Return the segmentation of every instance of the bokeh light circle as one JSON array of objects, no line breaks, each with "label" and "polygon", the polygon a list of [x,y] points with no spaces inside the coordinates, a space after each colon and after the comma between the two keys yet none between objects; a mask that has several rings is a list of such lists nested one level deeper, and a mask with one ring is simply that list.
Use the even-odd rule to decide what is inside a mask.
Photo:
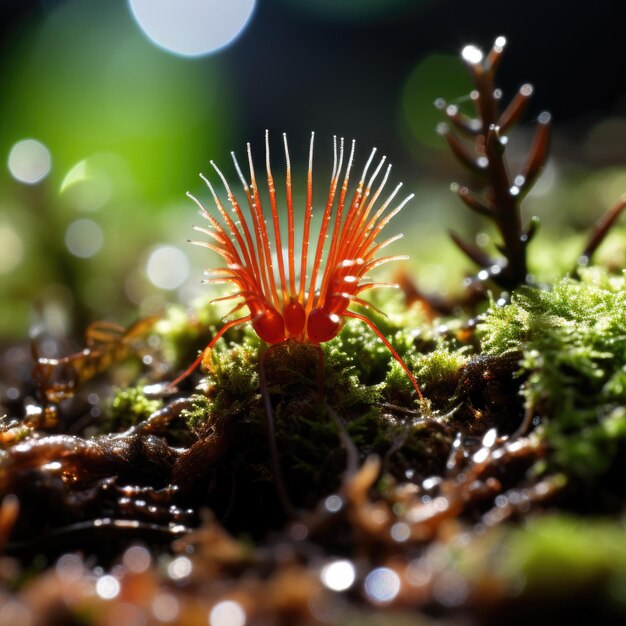
[{"label": "bokeh light circle", "polygon": [[397,595],[400,590],[400,579],[396,572],[386,567],[380,567],[373,570],[367,575],[364,585],[367,596],[374,602],[380,604],[385,604],[391,602]]},{"label": "bokeh light circle", "polygon": [[175,0],[129,0],[129,6],[137,22],[146,35],[158,46],[168,51],[182,56],[195,57],[211,53],[231,43],[245,28],[254,9],[256,0]]},{"label": "bokeh light circle", "polygon": [[88,219],[77,219],[70,224],[67,229],[65,235],[65,244],[70,253],[80,258],[89,258],[95,255],[101,249],[104,239],[104,234],[99,224],[92,220]]},{"label": "bokeh light circle", "polygon": [[110,600],[115,598],[120,593],[121,586],[118,580],[113,575],[104,575],[97,580],[96,585],[96,592],[103,600]]},{"label": "bokeh light circle", "polygon": [[34,139],[25,139],[14,144],[10,151],[8,159],[8,167],[12,176],[19,181],[28,184],[35,184],[45,178],[51,170],[51,156],[47,147],[40,142]]},{"label": "bokeh light circle", "polygon": [[185,556],[179,556],[172,560],[167,567],[167,571],[170,578],[174,580],[181,580],[188,577],[191,574],[193,567],[191,560]]},{"label": "bokeh light circle", "polygon": [[151,252],[148,258],[146,269],[147,276],[151,283],[159,288],[168,290],[175,289],[182,285],[189,276],[189,262],[186,254],[176,247],[167,245],[155,247]]},{"label": "bokeh light circle", "polygon": [[152,612],[156,618],[158,620],[162,622],[170,622],[175,620],[178,616],[180,611],[179,602],[177,598],[174,594],[167,592],[161,592],[154,597],[151,604]]},{"label": "bokeh light circle", "polygon": [[355,581],[356,575],[355,568],[351,561],[342,559],[343,560],[337,560],[324,566],[320,575],[320,579],[325,586],[330,589],[338,592],[345,591],[351,587]]}]

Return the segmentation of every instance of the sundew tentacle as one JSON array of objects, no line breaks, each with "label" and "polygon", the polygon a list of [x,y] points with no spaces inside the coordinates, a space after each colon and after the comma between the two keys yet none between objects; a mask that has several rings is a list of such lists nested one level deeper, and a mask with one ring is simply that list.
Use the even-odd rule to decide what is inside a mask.
[{"label": "sundew tentacle", "polygon": [[344,151],[344,141],[342,137],[340,143],[339,160],[337,160],[337,142],[336,135],[333,139],[334,143],[334,160],[329,192],[318,239],[314,262],[311,274],[309,293],[306,306],[306,311],[310,311],[313,306],[315,296],[317,276],[322,258],[328,226],[330,220],[336,192],[337,188],[339,175],[342,167]]},{"label": "sundew tentacle", "polygon": [[313,188],[312,172],[313,164],[314,133],[311,133],[307,178],[306,202],[304,220],[303,237],[300,270],[300,285],[298,299],[301,303],[304,302],[307,265],[309,241],[310,225],[312,214]]},{"label": "sundew tentacle", "polygon": [[289,153],[286,133],[283,133],[283,137],[286,166],[286,198],[288,218],[288,255],[289,277],[289,295],[291,299],[296,299],[296,290],[295,285],[296,283],[295,268],[294,219],[293,203],[291,166]]},{"label": "sundew tentacle", "polygon": [[284,264],[280,227],[276,197],[276,192],[270,164],[269,131],[266,130],[265,137],[265,145],[266,167],[268,189],[272,214],[273,226],[274,231],[277,260],[280,278],[281,293],[283,302],[286,300],[287,292],[286,278]]}]

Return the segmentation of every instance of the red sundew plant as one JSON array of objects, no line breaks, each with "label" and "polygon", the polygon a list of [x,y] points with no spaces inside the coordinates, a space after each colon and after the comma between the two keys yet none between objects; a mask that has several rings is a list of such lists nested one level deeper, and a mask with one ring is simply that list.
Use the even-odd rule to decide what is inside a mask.
[{"label": "red sundew plant", "polygon": [[[336,337],[348,317],[366,323],[384,344],[405,371],[421,401],[423,397],[415,378],[404,361],[371,319],[348,308],[354,304],[374,308],[372,304],[360,297],[361,292],[382,287],[397,287],[390,283],[372,281],[367,277],[370,271],[388,262],[408,258],[402,255],[378,257],[379,251],[403,236],[399,234],[380,242],[376,239],[388,223],[414,196],[410,195],[398,204],[393,203],[403,183],[398,184],[379,206],[378,202],[389,177],[391,166],[387,165],[380,178],[387,157],[381,158],[368,179],[368,174],[377,152],[373,149],[349,201],[348,193],[355,149],[353,140],[344,172],[344,140],[334,137],[334,157],[331,178],[307,288],[307,273],[313,200],[313,133],[310,141],[302,247],[298,259],[294,238],[294,213],[290,159],[286,135],[283,135],[286,166],[287,243],[286,260],[283,248],[276,190],[270,164],[269,133],[265,134],[266,173],[275,250],[273,254],[270,234],[260,198],[250,144],[247,144],[250,184],[246,181],[235,155],[231,153],[235,167],[245,193],[250,216],[247,220],[223,173],[211,162],[224,186],[235,218],[231,217],[207,178],[201,174],[211,193],[223,223],[211,214],[196,197],[188,193],[211,226],[193,228],[209,237],[211,241],[191,241],[218,253],[227,265],[212,270],[205,282],[232,284],[237,291],[216,301],[240,299],[228,315],[247,307],[248,314],[225,322],[193,364],[171,384],[176,384],[197,367],[205,355],[228,329],[250,322],[258,336],[272,346],[291,341],[317,346]],[[331,228],[330,243],[325,245]]]}]

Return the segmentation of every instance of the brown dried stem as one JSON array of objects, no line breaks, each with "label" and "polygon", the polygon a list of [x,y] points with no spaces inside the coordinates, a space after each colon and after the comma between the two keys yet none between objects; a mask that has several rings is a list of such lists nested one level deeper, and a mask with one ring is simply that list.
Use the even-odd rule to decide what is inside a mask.
[{"label": "brown dried stem", "polygon": [[612,207],[601,216],[594,226],[584,250],[577,261],[577,265],[572,272],[576,275],[579,267],[588,265],[593,255],[626,207],[626,193],[624,193]]},{"label": "brown dried stem", "polygon": [[525,165],[517,175],[511,177],[505,154],[507,139],[506,132],[522,117],[533,91],[529,84],[524,84],[505,109],[500,111],[500,92],[494,86],[495,73],[506,43],[504,37],[498,37],[487,55],[473,45],[463,48],[462,55],[476,87],[471,95],[476,111],[476,117],[472,118],[462,114],[455,105],[448,105],[441,99],[436,104],[446,115],[448,122],[440,125],[438,129],[457,159],[481,181],[479,191],[473,191],[464,186],[455,186],[461,200],[474,211],[494,221],[503,241],[497,246],[505,259],[494,258],[474,245],[454,235],[453,240],[463,252],[486,272],[480,274],[504,289],[512,289],[528,281],[528,273],[526,249],[537,227],[536,218],[526,227],[522,223],[520,204],[541,171],[548,155],[550,115],[544,112],[539,117],[534,141]]}]

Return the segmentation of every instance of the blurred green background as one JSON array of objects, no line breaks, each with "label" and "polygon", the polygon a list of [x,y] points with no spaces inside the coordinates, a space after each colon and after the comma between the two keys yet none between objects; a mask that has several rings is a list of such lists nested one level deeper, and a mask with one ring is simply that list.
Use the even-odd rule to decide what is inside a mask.
[{"label": "blurred green background", "polygon": [[[472,42],[487,48],[500,33],[509,40],[499,79],[506,99],[526,80],[536,85],[534,103],[511,143],[512,161],[527,149],[538,111],[550,109],[556,122],[553,157],[524,210],[539,215],[545,224],[541,238],[558,232],[562,246],[533,245],[538,264],[557,272],[572,265],[578,248],[561,237],[565,228],[575,233],[591,224],[626,188],[626,61],[620,32],[626,13],[619,3],[459,2],[440,0],[232,0],[226,3],[215,0],[4,0],[0,8],[0,338],[24,338],[33,325],[42,324],[52,333],[78,335],[89,321],[104,319],[125,323],[174,301],[188,304],[209,290],[200,284],[203,269],[216,265],[215,256],[185,243],[199,219],[195,207],[184,195],[188,189],[210,202],[197,174],[202,171],[215,180],[208,161],[214,158],[232,182],[236,180],[228,152],[234,149],[243,160],[246,141],[251,141],[261,171],[263,131],[268,127],[274,139],[274,174],[282,174],[281,133],[287,131],[301,195],[309,132],[316,130],[316,188],[323,195],[330,171],[333,134],[357,139],[357,164],[359,168],[374,145],[394,163],[394,178],[417,196],[390,230],[407,235],[392,251],[412,254],[410,269],[425,291],[456,290],[469,266],[446,239],[449,227],[488,243],[489,237],[449,192],[449,183],[464,176],[433,129],[440,118],[432,103],[439,96],[463,104],[471,85],[457,55],[462,45]],[[605,251],[615,264],[624,263],[623,239],[616,238]]]}]

